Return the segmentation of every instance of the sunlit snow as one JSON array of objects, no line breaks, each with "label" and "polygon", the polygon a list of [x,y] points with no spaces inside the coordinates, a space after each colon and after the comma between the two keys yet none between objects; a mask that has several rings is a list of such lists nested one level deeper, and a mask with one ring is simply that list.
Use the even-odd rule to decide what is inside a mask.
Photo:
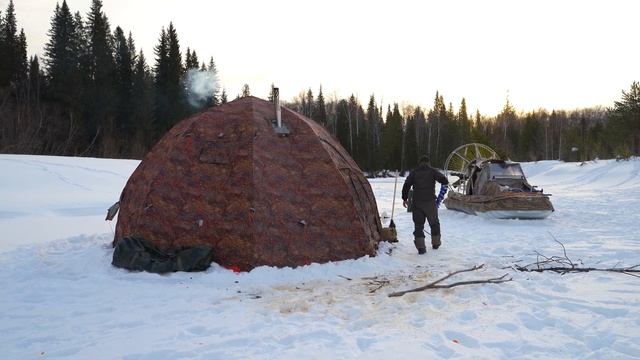
[{"label": "sunlit snow", "polygon": [[[32,156],[0,155],[0,352],[2,359],[140,359],[355,358],[378,359],[413,358],[640,358],[640,278],[615,273],[599,272],[560,275],[553,273],[518,273],[509,266],[536,262],[535,251],[548,256],[564,254],[554,238],[563,243],[571,260],[593,267],[633,266],[640,262],[640,160],[623,161],[603,160],[584,164],[549,161],[522,164],[530,182],[551,193],[556,212],[544,220],[493,220],[440,209],[444,246],[419,257],[413,246],[411,217],[396,198],[395,217],[400,243],[382,245],[376,257],[288,269],[261,267],[239,275],[214,264],[207,272],[161,275],[129,272],[110,266],[114,223],[104,222],[105,211],[115,200],[138,161]],[[484,270],[456,275],[451,282],[508,275],[514,279],[509,283],[476,285],[412,293],[399,298],[388,298],[390,292],[421,286],[448,273],[483,263]],[[394,178],[371,180],[380,212],[391,214]]]}]

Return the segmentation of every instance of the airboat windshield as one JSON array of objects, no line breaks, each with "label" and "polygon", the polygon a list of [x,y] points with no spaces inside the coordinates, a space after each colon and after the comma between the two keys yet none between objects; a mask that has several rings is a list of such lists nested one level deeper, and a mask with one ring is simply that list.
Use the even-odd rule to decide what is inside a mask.
[{"label": "airboat windshield", "polygon": [[513,178],[524,179],[524,174],[519,163],[490,163],[490,174],[492,178]]}]

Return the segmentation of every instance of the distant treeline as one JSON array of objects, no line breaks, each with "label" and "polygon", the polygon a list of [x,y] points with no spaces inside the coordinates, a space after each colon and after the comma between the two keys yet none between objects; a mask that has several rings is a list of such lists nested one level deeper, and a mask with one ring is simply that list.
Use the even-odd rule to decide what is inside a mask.
[{"label": "distant treeline", "polygon": [[[133,37],[118,27],[112,32],[100,0],[93,0],[89,13],[83,18],[79,12],[72,13],[65,0],[54,9],[43,60],[27,56],[27,40],[23,31],[18,32],[13,0],[0,16],[0,152],[126,158],[141,158],[166,131],[186,116],[227,101],[226,91],[201,84],[217,82],[217,70],[213,59],[201,64],[195,51],[188,48],[183,59],[176,28],[171,24],[162,29],[154,53],[153,67],[149,66],[142,51],[137,53]],[[304,91],[286,105],[313,119],[327,128],[352,155],[364,171],[413,168],[421,154],[430,155],[434,166],[442,166],[452,149],[469,142],[479,142],[491,146],[503,156],[520,161],[552,159],[583,161],[598,158],[627,158],[632,155],[640,155],[640,84],[634,82],[610,108],[517,112],[508,100],[499,115],[492,117],[468,113],[465,100],[455,109],[451,103],[447,105],[442,94],[436,93],[432,108],[393,105],[383,109],[372,94],[366,106],[353,96],[346,99],[325,98],[321,86],[316,97],[311,90]],[[249,86],[245,85],[238,96],[250,96]]]},{"label": "distant treeline", "polygon": [[377,105],[373,94],[369,99],[366,110],[357,98],[325,100],[321,86],[315,98],[311,89],[302,93],[287,105],[322,124],[336,137],[365,171],[378,171],[382,169],[412,169],[420,155],[428,155],[435,166],[442,167],[452,150],[465,143],[480,142],[493,148],[503,157],[518,161],[533,161],[553,159],[568,161],[584,161],[600,158],[627,158],[633,155],[640,155],[640,84],[633,81],[630,90],[622,92],[622,98],[609,109],[598,107],[568,111],[562,110],[549,111],[542,109],[526,113],[518,113],[508,99],[500,114],[494,117],[483,116],[477,111],[473,115],[468,114],[464,97],[456,111],[450,102],[447,106],[442,95],[436,92],[432,108],[426,109],[410,105],[400,109],[397,103],[384,109]]}]

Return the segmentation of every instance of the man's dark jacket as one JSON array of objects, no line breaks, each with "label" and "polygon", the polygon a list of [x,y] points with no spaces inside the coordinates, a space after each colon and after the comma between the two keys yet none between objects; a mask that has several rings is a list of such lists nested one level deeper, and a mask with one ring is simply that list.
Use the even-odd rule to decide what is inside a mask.
[{"label": "man's dark jacket", "polygon": [[436,199],[435,190],[435,181],[445,185],[448,184],[447,178],[439,171],[426,163],[421,163],[418,167],[411,172],[405,181],[402,191],[402,198],[405,202],[408,198],[409,191],[412,185],[413,187],[413,203],[423,203],[428,201],[432,201]]}]

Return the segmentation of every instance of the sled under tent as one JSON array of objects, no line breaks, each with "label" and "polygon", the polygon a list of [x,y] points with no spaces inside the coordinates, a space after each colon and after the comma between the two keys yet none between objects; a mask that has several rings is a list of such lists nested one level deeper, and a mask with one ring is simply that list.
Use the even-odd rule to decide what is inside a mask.
[{"label": "sled under tent", "polygon": [[125,268],[158,272],[206,269],[212,261],[224,267],[246,271],[261,265],[284,267],[358,258],[366,255],[375,256],[382,228],[374,195],[368,182],[355,162],[346,151],[321,125],[287,108],[253,97],[244,97],[194,115],[178,123],[153,147],[130,177],[120,197],[118,218],[115,232],[113,265]]}]

